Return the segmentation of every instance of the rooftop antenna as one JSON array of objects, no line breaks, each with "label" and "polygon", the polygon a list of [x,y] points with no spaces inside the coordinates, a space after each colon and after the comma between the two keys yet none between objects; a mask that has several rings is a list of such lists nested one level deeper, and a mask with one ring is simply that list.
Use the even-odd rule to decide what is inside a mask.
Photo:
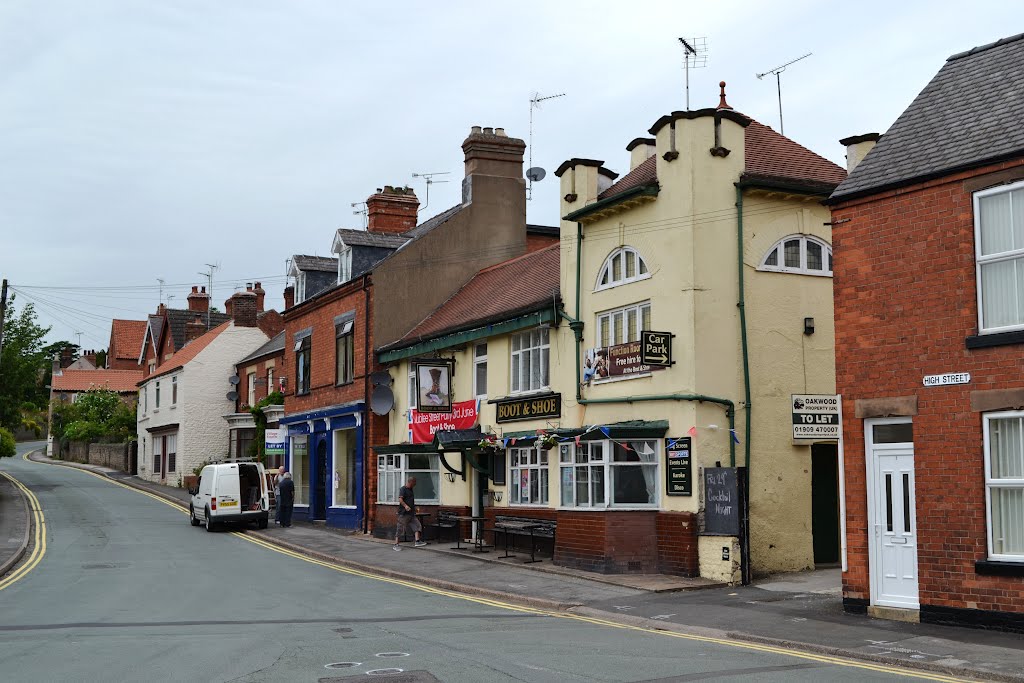
[{"label": "rooftop antenna", "polygon": [[171,302],[175,297],[175,295],[170,295],[170,293],[167,297],[167,308],[171,308]]},{"label": "rooftop antenna", "polygon": [[780,124],[780,134],[784,134],[781,93],[781,84],[780,75],[787,67],[812,55],[814,53],[808,53],[779,66],[762,73],[755,75],[760,81],[765,76],[772,74],[776,76],[779,108]]},{"label": "rooftop antenna", "polygon": [[163,296],[162,292],[165,281],[163,278],[156,278],[159,284],[159,292],[158,303],[163,303]]},{"label": "rooftop antenna", "polygon": [[[352,215],[362,215],[363,230],[368,229],[368,207],[367,202],[363,201],[364,202],[354,202],[350,205],[354,210]],[[362,207],[357,209],[356,207]]]},{"label": "rooftop antenna", "polygon": [[208,291],[207,289],[209,299],[207,307],[206,326],[208,332],[211,325],[211,313],[213,297],[213,277],[214,271],[220,268],[219,264],[210,264],[205,264],[210,269],[206,272],[200,272],[199,274],[207,277],[208,281]]},{"label": "rooftop antenna", "polygon": [[704,68],[707,64],[707,48],[706,37],[684,38],[677,38],[683,47],[684,53],[685,89],[686,101],[686,109],[690,111],[689,84],[689,73],[691,68]]},{"label": "rooftop antenna", "polygon": [[425,201],[422,207],[419,208],[419,211],[425,211],[429,203],[429,194],[430,186],[435,183],[446,183],[451,181],[446,179],[442,180],[433,180],[434,176],[437,176],[450,174],[450,172],[432,172],[428,173],[413,173],[411,174],[413,178],[423,178],[426,183]]},{"label": "rooftop antenna", "polygon": [[74,332],[74,333],[77,337],[77,344],[79,348],[80,351],[81,349],[81,338],[83,334],[83,332],[79,331]]},{"label": "rooftop antenna", "polygon": [[546,173],[542,168],[533,166],[532,158],[533,126],[533,115],[534,109],[539,109],[541,102],[566,96],[565,93],[543,96],[538,92],[534,92],[530,100],[529,132],[528,157],[528,169],[526,175],[528,179],[528,186],[527,199],[532,200],[532,186],[533,182],[542,180]]}]

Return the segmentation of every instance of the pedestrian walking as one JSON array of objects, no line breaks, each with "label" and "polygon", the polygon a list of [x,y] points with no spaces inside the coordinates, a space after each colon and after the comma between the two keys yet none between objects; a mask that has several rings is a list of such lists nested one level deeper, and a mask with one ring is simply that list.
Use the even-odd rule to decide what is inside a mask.
[{"label": "pedestrian walking", "polygon": [[408,477],[405,486],[400,487],[398,498],[399,506],[396,529],[395,543],[393,547],[394,551],[400,551],[400,539],[411,529],[414,534],[414,547],[421,547],[427,545],[421,538],[422,526],[416,514],[416,508],[414,490],[416,483],[416,477]]},{"label": "pedestrian walking", "polygon": [[282,476],[279,486],[280,492],[279,502],[280,516],[280,525],[283,527],[292,527],[291,521],[294,503],[294,484],[291,472],[285,472]]},{"label": "pedestrian walking", "polygon": [[274,485],[275,505],[275,523],[280,525],[281,514],[280,483],[285,473],[285,468],[282,464],[278,469],[273,481]]}]

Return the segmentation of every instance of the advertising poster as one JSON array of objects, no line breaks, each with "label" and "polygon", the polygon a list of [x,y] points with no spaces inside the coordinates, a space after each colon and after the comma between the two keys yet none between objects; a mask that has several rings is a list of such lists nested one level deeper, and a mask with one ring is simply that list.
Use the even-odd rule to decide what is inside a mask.
[{"label": "advertising poster", "polygon": [[424,412],[414,409],[410,411],[410,434],[411,442],[416,444],[431,443],[434,439],[434,434],[439,430],[460,430],[471,429],[477,425],[479,404],[477,400],[453,403],[451,412],[447,413]]}]

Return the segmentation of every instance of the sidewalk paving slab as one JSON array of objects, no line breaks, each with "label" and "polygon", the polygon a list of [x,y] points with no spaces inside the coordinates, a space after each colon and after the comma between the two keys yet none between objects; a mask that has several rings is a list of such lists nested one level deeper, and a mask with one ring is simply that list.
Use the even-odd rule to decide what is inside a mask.
[{"label": "sidewalk paving slab", "polygon": [[[759,581],[757,585],[664,592],[591,580],[576,573],[565,575],[562,569],[543,571],[501,561],[485,561],[469,553],[447,550],[448,543],[418,549],[404,543],[401,552],[393,551],[389,542],[318,525],[297,523],[290,528],[275,527],[246,533],[297,553],[377,575],[388,576],[448,590],[547,609],[555,609],[641,627],[711,637],[721,637],[918,669],[969,679],[1024,683],[1024,635],[937,625],[900,623],[843,612],[837,570],[786,574]],[[125,473],[33,456],[35,460],[99,471],[109,477],[187,507],[189,495],[182,489],[154,484]]]},{"label": "sidewalk paving slab", "polygon": [[6,477],[0,476],[0,578],[14,568],[25,554],[30,542],[31,517],[27,500],[23,493]]}]

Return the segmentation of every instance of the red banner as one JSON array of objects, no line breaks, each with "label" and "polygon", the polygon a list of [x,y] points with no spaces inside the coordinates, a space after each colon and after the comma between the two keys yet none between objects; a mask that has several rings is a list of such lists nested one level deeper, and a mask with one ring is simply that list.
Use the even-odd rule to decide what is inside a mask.
[{"label": "red banner", "polygon": [[409,435],[411,442],[417,444],[433,442],[435,432],[439,430],[460,430],[471,429],[477,425],[479,408],[479,402],[475,400],[453,403],[451,413],[423,413],[414,409],[410,411]]}]

